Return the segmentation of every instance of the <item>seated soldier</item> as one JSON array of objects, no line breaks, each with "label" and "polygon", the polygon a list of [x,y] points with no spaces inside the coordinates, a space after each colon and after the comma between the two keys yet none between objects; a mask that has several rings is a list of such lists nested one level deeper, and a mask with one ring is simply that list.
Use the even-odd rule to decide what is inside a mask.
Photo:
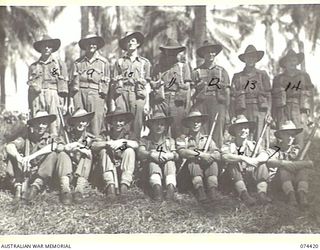
[{"label": "seated soldier", "polygon": [[26,192],[22,193],[22,184],[25,177],[31,173],[33,173],[32,178],[34,181],[29,195],[33,196],[34,190],[39,191],[45,182],[41,176],[46,166],[53,167],[57,159],[57,154],[53,149],[53,142],[54,138],[48,133],[49,125],[56,120],[56,115],[50,115],[45,111],[37,111],[34,118],[28,120],[27,122],[28,128],[23,135],[8,143],[5,148],[8,158],[8,162],[6,172],[13,179],[15,190],[15,198],[18,202],[21,198],[28,199]]},{"label": "seated soldier", "polygon": [[86,110],[78,108],[68,120],[67,118],[68,130],[65,140],[66,143],[63,148],[63,151],[59,153],[58,157],[59,159],[56,166],[60,181],[61,202],[66,205],[72,203],[72,199],[70,185],[71,180],[76,180],[76,185],[74,191],[73,198],[75,203],[82,203],[84,189],[87,184],[92,167],[92,159],[91,144],[95,137],[96,136],[86,131],[89,125],[94,116],[94,112],[87,112]]},{"label": "seated soldier", "polygon": [[165,181],[167,191],[166,194],[166,199],[173,201],[176,184],[176,169],[175,162],[178,158],[175,148],[175,141],[167,135],[169,126],[173,121],[173,117],[167,117],[164,113],[159,110],[155,110],[151,118],[146,121],[146,125],[150,129],[150,133],[148,136],[141,138],[139,143],[138,154],[141,164],[148,169],[149,175],[149,182],[152,188],[153,196],[154,200],[158,201],[162,201],[162,179],[166,180]]},{"label": "seated soldier", "polygon": [[28,200],[33,200],[41,188],[39,184],[41,180],[52,178],[55,174],[59,177],[60,191],[60,200],[64,205],[68,205],[72,203],[72,198],[70,186],[70,179],[74,177],[78,180],[75,188],[74,199],[75,202],[80,202],[82,198],[83,190],[90,172],[92,163],[92,155],[88,145],[94,136],[87,133],[86,129],[93,116],[93,113],[88,113],[82,109],[77,109],[74,113],[68,120],[68,123],[70,127],[69,133],[67,135],[68,139],[65,138],[66,143],[64,146],[61,140],[56,147],[56,152],[58,153],[52,161],[52,164],[43,165],[39,168],[38,177],[32,185]]},{"label": "seated soldier", "polygon": [[313,163],[309,161],[298,160],[298,156],[300,151],[300,146],[296,142],[297,135],[301,133],[303,129],[301,128],[297,128],[293,122],[289,120],[282,124],[279,130],[275,131],[275,135],[280,141],[279,145],[262,152],[258,157],[258,162],[266,162],[268,167],[277,171],[277,175],[279,175],[282,189],[287,197],[289,205],[294,206],[298,205],[296,198],[295,187],[296,187],[299,204],[301,209],[305,209],[308,205],[307,197],[308,189],[308,179],[307,168]]},{"label": "seated soldier", "polygon": [[135,151],[138,147],[138,144],[133,134],[129,130],[130,123],[133,119],[133,113],[122,111],[118,106],[116,110],[106,115],[105,119],[106,127],[110,128],[106,131],[102,132],[101,137],[96,140],[92,145],[93,151],[99,151],[99,163],[102,167],[103,175],[107,197],[111,199],[115,198],[116,192],[116,184],[119,183],[118,180],[117,168],[121,171],[120,184],[120,191],[121,195],[126,195],[129,187],[131,186],[132,178],[135,166]]},{"label": "seated soldier", "polygon": [[197,199],[201,202],[205,201],[206,199],[203,180],[205,178],[208,196],[210,200],[214,201],[218,199],[217,191],[218,183],[218,166],[216,160],[220,160],[220,153],[211,137],[209,140],[209,136],[201,134],[200,130],[202,125],[208,121],[208,115],[204,114],[197,110],[192,110],[189,115],[182,120],[182,124],[189,128],[189,135],[182,135],[176,140],[177,148],[180,158],[183,158],[187,160],[185,163],[187,166],[191,176],[194,189],[196,190]]},{"label": "seated soldier", "polygon": [[229,128],[229,133],[234,137],[234,141],[225,143],[221,149],[221,157],[225,164],[225,173],[232,181],[240,197],[245,203],[245,204],[251,206],[256,204],[256,200],[249,195],[247,191],[247,187],[245,182],[253,181],[256,185],[259,201],[261,204],[266,204],[272,201],[266,194],[267,192],[267,182],[269,175],[267,167],[264,165],[257,166],[256,159],[251,157],[254,151],[255,146],[255,142],[248,139],[249,134],[252,133],[256,126],[255,122],[251,121],[248,121],[244,115],[239,115],[234,122]]}]

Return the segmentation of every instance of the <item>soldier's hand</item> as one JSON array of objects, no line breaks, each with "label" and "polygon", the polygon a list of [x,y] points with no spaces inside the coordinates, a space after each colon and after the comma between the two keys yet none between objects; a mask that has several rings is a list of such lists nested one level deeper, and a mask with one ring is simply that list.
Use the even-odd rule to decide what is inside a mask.
[{"label": "soldier's hand", "polygon": [[84,148],[77,148],[77,152],[78,151],[85,155],[88,159],[92,159],[92,153],[90,149]]},{"label": "soldier's hand", "polygon": [[201,152],[200,153],[199,157],[203,160],[210,164],[211,163],[214,161],[214,157],[210,154]]},{"label": "soldier's hand", "polygon": [[249,165],[253,167],[258,167],[259,163],[259,161],[255,158],[248,157],[244,156],[244,161]]}]

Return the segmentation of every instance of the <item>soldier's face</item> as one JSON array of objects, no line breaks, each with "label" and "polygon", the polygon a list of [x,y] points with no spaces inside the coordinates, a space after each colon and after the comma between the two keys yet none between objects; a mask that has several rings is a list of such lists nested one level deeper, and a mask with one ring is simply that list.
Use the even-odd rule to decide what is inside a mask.
[{"label": "soldier's face", "polygon": [[41,51],[42,55],[46,56],[50,56],[52,53],[52,48],[48,46],[43,46]]},{"label": "soldier's face", "polygon": [[281,142],[282,140],[283,145],[292,145],[294,141],[295,137],[287,133],[282,133],[279,135]]},{"label": "soldier's face", "polygon": [[76,125],[76,129],[79,131],[84,131],[89,124],[87,121],[81,121]]},{"label": "soldier's face", "polygon": [[41,122],[34,127],[34,132],[40,135],[43,135],[46,131],[48,127],[48,123],[44,122]]},{"label": "soldier's face", "polygon": [[166,125],[165,121],[161,120],[157,120],[159,121],[154,121],[151,125],[151,131],[156,134],[162,134],[164,133],[166,129]]},{"label": "soldier's face", "polygon": [[288,70],[292,70],[296,69],[296,67],[298,64],[298,58],[294,57],[292,58],[290,59],[292,60],[288,60],[285,65],[285,68]]},{"label": "soldier's face", "polygon": [[215,61],[216,53],[214,52],[209,52],[205,54],[205,61],[210,62],[214,62]]},{"label": "soldier's face", "polygon": [[247,139],[250,133],[250,131],[248,127],[246,126],[239,126],[238,128],[237,126],[235,133],[236,133],[236,137],[244,139]]},{"label": "soldier's face", "polygon": [[256,59],[254,58],[250,58],[250,57],[246,59],[246,66],[250,67],[254,67],[256,63]]},{"label": "soldier's face", "polygon": [[140,45],[137,40],[136,38],[132,38],[128,41],[127,48],[129,51],[133,51],[137,49]]},{"label": "soldier's face", "polygon": [[201,128],[202,122],[201,118],[195,118],[191,119],[188,123],[188,125],[191,131],[194,132],[199,132]]},{"label": "soldier's face", "polygon": [[111,123],[112,127],[115,131],[120,132],[123,128],[125,126],[125,122],[122,118],[120,119],[113,119]]},{"label": "soldier's face", "polygon": [[87,52],[92,53],[92,54],[96,52],[98,48],[96,44],[89,44],[87,47]]}]

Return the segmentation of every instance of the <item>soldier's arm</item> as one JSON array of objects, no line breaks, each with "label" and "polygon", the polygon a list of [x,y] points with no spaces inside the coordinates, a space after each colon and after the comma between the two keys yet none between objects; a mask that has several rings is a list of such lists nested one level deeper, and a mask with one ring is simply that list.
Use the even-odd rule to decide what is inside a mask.
[{"label": "soldier's arm", "polygon": [[107,59],[103,59],[106,61],[103,61],[103,75],[100,82],[99,92],[102,96],[103,97],[107,97],[109,91],[110,79],[110,64],[108,60]]},{"label": "soldier's arm", "polygon": [[74,62],[72,68],[71,73],[70,86],[71,84],[70,88],[72,95],[79,91],[80,84],[78,68],[77,62]]},{"label": "soldier's arm", "polygon": [[58,94],[62,97],[66,97],[68,94],[68,75],[66,63],[61,60],[58,60],[59,65],[60,69],[60,75],[58,75]]},{"label": "soldier's arm", "polygon": [[[24,158],[20,155],[19,151],[18,151],[21,146],[17,145],[15,142],[12,142],[8,143],[5,147],[6,153],[12,157],[16,159],[17,159],[18,162],[22,162],[22,158]],[[14,141],[20,141],[19,144],[24,144],[24,140],[21,138],[19,138]]]},{"label": "soldier's arm", "polygon": [[225,80],[225,82],[223,83],[225,86],[226,103],[227,109],[228,110],[230,106],[231,101],[230,97],[231,99],[230,92],[231,94],[230,88],[231,90],[230,80],[229,76],[226,70],[224,68],[222,73]]},{"label": "soldier's arm", "polygon": [[310,99],[311,103],[310,104],[310,118],[313,119],[314,117],[314,105],[315,107],[314,103],[315,89],[313,83],[312,85],[311,79],[308,73],[304,73],[306,74],[306,81],[307,91],[308,89],[311,93],[312,97]]},{"label": "soldier's arm", "polygon": [[272,103],[271,96],[271,86],[270,79],[266,71],[263,71],[262,77],[263,87],[263,88],[266,93],[268,100],[268,107],[267,112],[270,113],[271,113],[271,101]]}]

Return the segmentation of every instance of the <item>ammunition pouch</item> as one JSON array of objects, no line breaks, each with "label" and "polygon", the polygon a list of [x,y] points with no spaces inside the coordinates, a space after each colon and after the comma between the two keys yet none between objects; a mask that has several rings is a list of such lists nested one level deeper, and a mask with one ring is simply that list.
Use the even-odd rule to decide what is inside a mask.
[{"label": "ammunition pouch", "polygon": [[41,93],[42,85],[42,77],[38,77],[32,80],[28,81],[29,89],[30,93],[32,93],[32,95],[39,95]]},{"label": "ammunition pouch", "polygon": [[237,91],[235,97],[235,107],[236,111],[243,110],[247,109],[246,108],[246,92],[244,91]]},{"label": "ammunition pouch", "polygon": [[286,93],[284,89],[282,88],[280,89],[275,89],[272,93],[274,106],[277,108],[284,107],[286,104]]},{"label": "ammunition pouch", "polygon": [[267,110],[269,106],[268,97],[269,93],[267,92],[260,92],[258,96],[258,102],[259,108],[263,110]]},{"label": "ammunition pouch", "polygon": [[154,86],[154,87],[151,92],[150,95],[150,101],[153,103],[160,103],[164,101],[165,99],[164,85],[162,84],[158,84],[158,86]]},{"label": "ammunition pouch", "polygon": [[313,99],[313,95],[312,91],[304,90],[302,92],[301,90],[300,99],[300,109],[301,111],[305,111],[310,110],[312,105]]},{"label": "ammunition pouch", "polygon": [[135,88],[136,98],[139,99],[144,99],[146,98],[146,94],[145,83],[144,83],[141,81],[136,81],[135,84]]},{"label": "ammunition pouch", "polygon": [[57,85],[58,95],[62,97],[67,97],[68,93],[68,85],[67,81],[63,79],[59,79]]}]

